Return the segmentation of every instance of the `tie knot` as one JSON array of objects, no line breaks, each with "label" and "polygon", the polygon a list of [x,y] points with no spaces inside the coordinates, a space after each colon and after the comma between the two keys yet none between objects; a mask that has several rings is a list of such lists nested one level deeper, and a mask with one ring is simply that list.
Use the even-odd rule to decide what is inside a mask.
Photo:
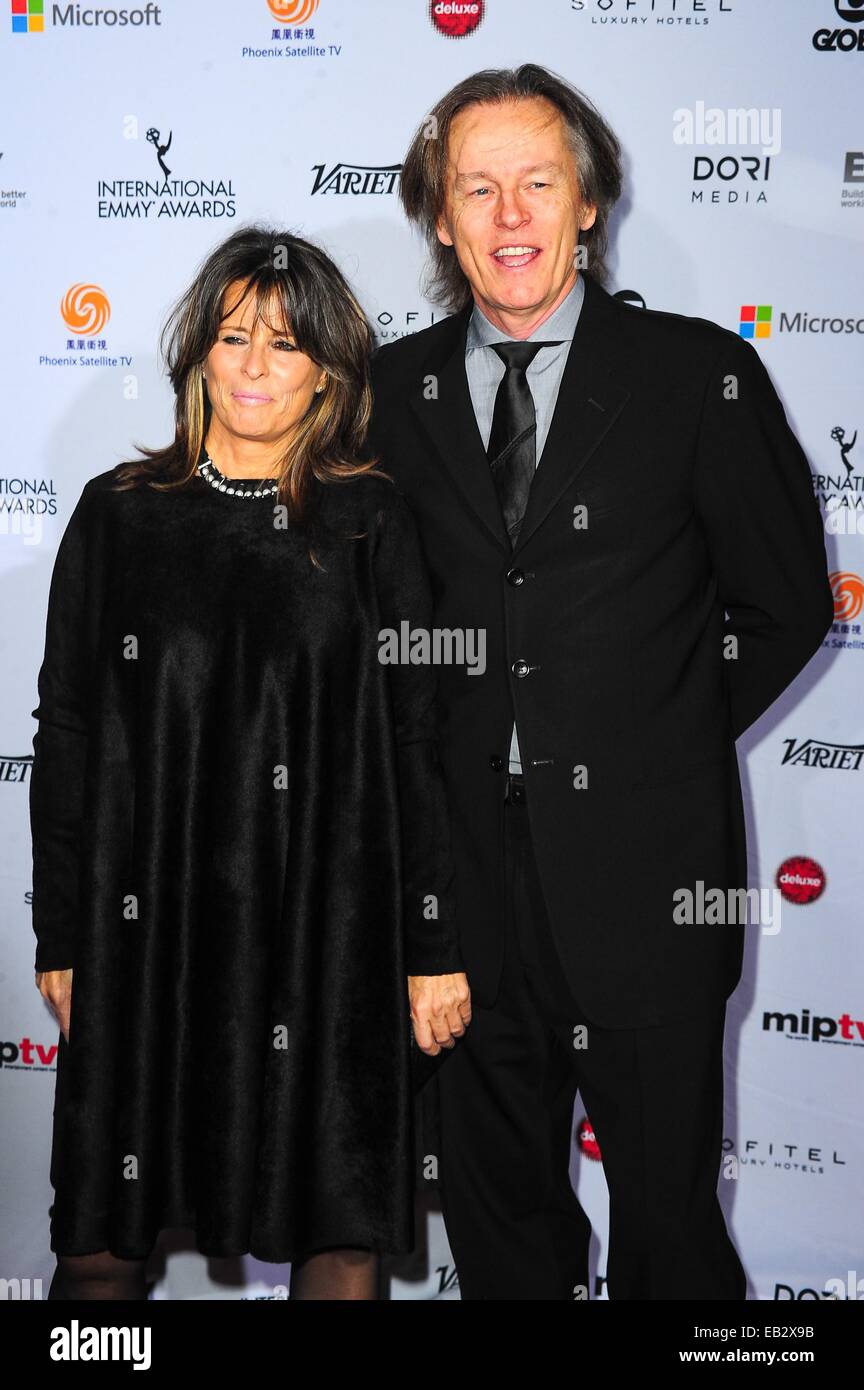
[{"label": "tie knot", "polygon": [[559,344],[551,342],[514,342],[494,343],[490,345],[503,362],[508,370],[526,370],[539,350],[545,346],[554,346]]}]

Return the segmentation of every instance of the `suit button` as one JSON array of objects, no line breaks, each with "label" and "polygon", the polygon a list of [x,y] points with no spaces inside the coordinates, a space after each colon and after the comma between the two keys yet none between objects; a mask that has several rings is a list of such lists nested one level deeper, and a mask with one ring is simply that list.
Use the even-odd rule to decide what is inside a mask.
[{"label": "suit button", "polygon": [[511,669],[518,678],[526,677],[530,670],[529,663],[524,659],[518,659],[512,663]]},{"label": "suit button", "polygon": [[501,757],[496,755],[492,755],[489,760],[490,766],[493,771],[498,771],[502,770],[504,763]]},{"label": "suit button", "polygon": [[519,567],[509,569],[506,575],[507,582],[513,586],[519,586],[524,582],[525,576],[524,571]]}]

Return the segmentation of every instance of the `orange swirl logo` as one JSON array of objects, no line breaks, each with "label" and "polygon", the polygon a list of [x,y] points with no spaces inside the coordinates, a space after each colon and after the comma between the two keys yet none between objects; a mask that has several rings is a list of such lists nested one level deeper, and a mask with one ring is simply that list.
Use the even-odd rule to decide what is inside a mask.
[{"label": "orange swirl logo", "polygon": [[314,13],[318,6],[319,0],[267,0],[268,7],[274,19],[286,24],[302,24]]},{"label": "orange swirl logo", "polygon": [[102,331],[110,316],[110,307],[107,295],[98,285],[81,283],[71,286],[61,302],[61,314],[65,324],[71,332],[82,335],[93,336]]},{"label": "orange swirl logo", "polygon": [[835,609],[835,620],[849,622],[860,614],[864,605],[864,580],[857,574],[850,572],[833,572],[829,577],[833,593]]}]

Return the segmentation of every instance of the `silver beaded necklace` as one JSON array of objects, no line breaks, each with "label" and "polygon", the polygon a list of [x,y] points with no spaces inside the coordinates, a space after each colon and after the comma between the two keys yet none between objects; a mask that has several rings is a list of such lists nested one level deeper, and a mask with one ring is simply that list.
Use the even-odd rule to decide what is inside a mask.
[{"label": "silver beaded necklace", "polygon": [[275,496],[278,489],[278,479],[266,480],[254,480],[238,478],[229,478],[220,471],[210,458],[206,456],[197,466],[197,473],[215,489],[221,492],[246,498]]}]

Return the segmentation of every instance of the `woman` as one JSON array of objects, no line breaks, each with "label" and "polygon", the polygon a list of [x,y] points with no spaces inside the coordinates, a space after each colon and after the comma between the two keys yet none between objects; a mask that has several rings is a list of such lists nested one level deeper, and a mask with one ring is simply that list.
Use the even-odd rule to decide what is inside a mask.
[{"label": "woman", "polygon": [[407,1251],[412,1243],[410,1026],[427,1057],[455,1044],[471,1015],[455,934],[446,807],[434,736],[434,674],[428,666],[382,664],[377,655],[381,629],[430,626],[431,602],[413,518],[387,477],[361,457],[370,409],[368,324],[337,266],[307,241],[257,226],[236,232],[210,256],[171,316],[163,343],[176,397],[174,442],[87,481],[62,539],[51,584],[31,791],[37,985],[61,1021],[54,1119],[51,1246],[59,1259],[49,1298],[145,1297],[144,1264],[161,1227],[192,1226],[201,1252],[292,1262],[291,1297],[375,1298],[378,1251]]}]

